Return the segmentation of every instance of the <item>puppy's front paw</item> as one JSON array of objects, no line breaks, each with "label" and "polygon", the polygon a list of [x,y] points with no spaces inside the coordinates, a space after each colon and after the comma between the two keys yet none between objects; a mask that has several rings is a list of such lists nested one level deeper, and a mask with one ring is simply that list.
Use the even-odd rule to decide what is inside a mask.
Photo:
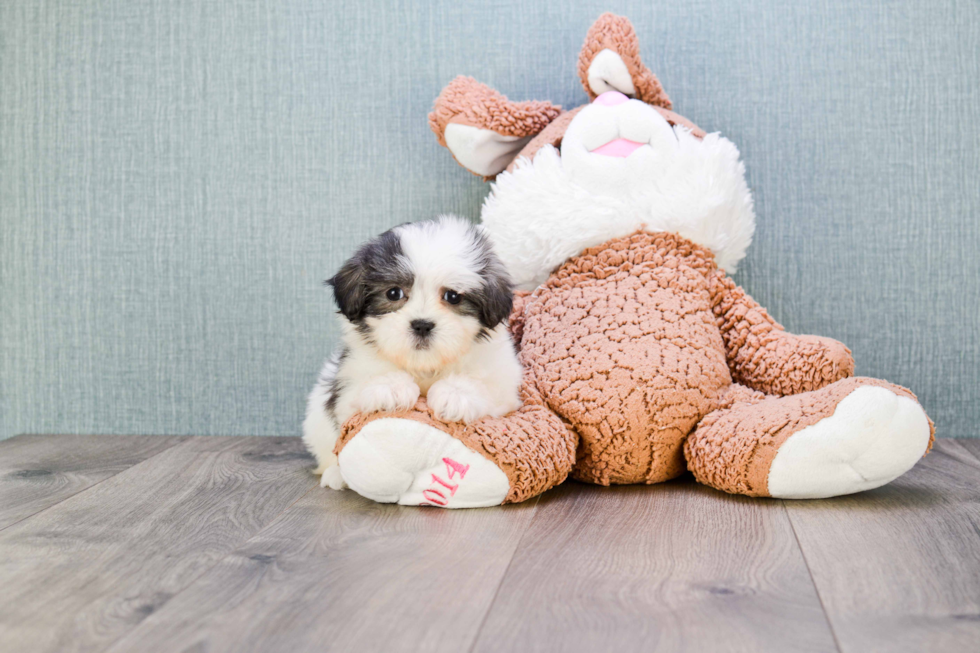
[{"label": "puppy's front paw", "polygon": [[432,385],[427,394],[427,402],[438,418],[450,422],[462,421],[466,423],[470,423],[490,414],[490,404],[486,397],[487,390],[479,382],[464,376],[454,375],[438,381]]},{"label": "puppy's front paw", "polygon": [[335,490],[342,490],[348,487],[340,472],[340,466],[335,464],[326,468],[321,476],[320,487],[324,488],[329,487]]},{"label": "puppy's front paw", "polygon": [[388,412],[411,409],[420,397],[420,389],[411,376],[404,372],[392,372],[374,379],[362,389],[355,404],[357,409],[362,412]]}]

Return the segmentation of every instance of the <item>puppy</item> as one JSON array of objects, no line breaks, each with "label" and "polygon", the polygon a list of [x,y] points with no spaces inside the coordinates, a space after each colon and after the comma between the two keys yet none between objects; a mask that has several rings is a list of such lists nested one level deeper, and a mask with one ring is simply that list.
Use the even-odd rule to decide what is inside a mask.
[{"label": "puppy", "polygon": [[333,449],[343,423],[355,413],[412,409],[421,394],[438,417],[446,421],[472,422],[484,416],[500,416],[520,408],[519,388],[522,372],[506,322],[513,303],[512,281],[482,232],[460,217],[443,216],[435,220],[402,225],[388,231],[362,246],[328,283],[332,285],[342,324],[342,344],[325,364],[310,395],[303,430],[304,441],[317,460],[322,487],[345,488]]}]

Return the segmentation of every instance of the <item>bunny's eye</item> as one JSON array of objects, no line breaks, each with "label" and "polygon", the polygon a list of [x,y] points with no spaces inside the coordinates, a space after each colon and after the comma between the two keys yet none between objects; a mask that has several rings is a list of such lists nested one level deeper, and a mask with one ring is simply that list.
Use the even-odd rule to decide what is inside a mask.
[{"label": "bunny's eye", "polygon": [[386,298],[390,301],[397,301],[401,300],[404,296],[402,289],[396,287],[390,289],[386,291]]},{"label": "bunny's eye", "polygon": [[452,290],[446,290],[442,298],[448,303],[454,305],[459,304],[461,300],[461,296],[456,292]]}]

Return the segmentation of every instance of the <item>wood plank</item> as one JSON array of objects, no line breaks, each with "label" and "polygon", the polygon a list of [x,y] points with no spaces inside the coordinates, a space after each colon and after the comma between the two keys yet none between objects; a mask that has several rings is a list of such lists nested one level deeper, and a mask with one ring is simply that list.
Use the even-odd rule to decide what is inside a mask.
[{"label": "wood plank", "polygon": [[317,483],[310,471],[312,463],[298,438],[196,437],[174,447],[0,533],[0,651],[102,651],[271,521]]},{"label": "wood plank", "polygon": [[22,435],[0,442],[0,530],[29,516],[35,514],[187,439],[182,437],[157,436]]},{"label": "wood plank", "polygon": [[127,651],[170,653],[177,650],[240,653],[254,651],[398,651],[455,652],[468,651],[515,549],[534,514],[535,500],[515,506],[455,511],[376,504],[349,492],[311,491],[272,524],[149,618],[111,649],[115,653]]},{"label": "wood plank", "polygon": [[569,484],[541,498],[535,520],[514,556],[473,651],[711,651],[836,651],[833,638],[781,502],[725,495],[686,480],[653,486],[599,487]]},{"label": "wood plank", "polygon": [[975,437],[971,438],[959,438],[954,441],[959,444],[971,452],[975,456],[980,460],[980,437]]},{"label": "wood plank", "polygon": [[980,651],[980,461],[955,440],[940,439],[932,452],[906,475],[878,490],[830,500],[787,502],[787,509],[842,651]]}]

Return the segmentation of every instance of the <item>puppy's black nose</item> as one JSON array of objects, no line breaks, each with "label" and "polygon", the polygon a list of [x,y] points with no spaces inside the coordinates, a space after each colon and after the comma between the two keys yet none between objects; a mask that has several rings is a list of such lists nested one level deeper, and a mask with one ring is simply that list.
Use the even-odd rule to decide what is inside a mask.
[{"label": "puppy's black nose", "polygon": [[410,325],[414,333],[418,336],[423,338],[428,336],[435,326],[435,323],[431,321],[422,319],[416,319],[411,321]]}]

